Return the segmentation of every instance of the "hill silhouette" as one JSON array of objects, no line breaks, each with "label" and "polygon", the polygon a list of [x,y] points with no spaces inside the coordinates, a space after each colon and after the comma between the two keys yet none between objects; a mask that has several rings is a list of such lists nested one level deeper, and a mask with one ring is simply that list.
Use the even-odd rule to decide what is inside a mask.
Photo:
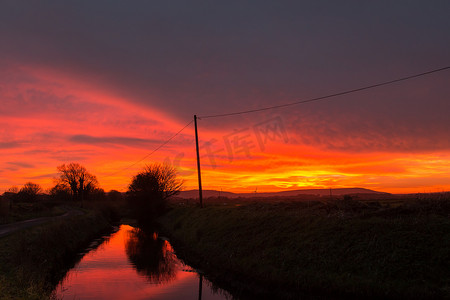
[{"label": "hill silhouette", "polygon": [[[218,196],[230,198],[236,198],[243,197],[241,198],[262,197],[289,197],[301,195],[328,196],[330,195],[330,189],[300,189],[298,190],[294,190],[275,192],[247,193],[236,193],[223,191],[211,190],[203,190],[203,197],[218,197]],[[358,194],[385,195],[389,195],[389,193],[381,192],[363,188],[338,188],[336,189],[331,189],[331,193],[333,196],[352,195]],[[198,198],[198,190],[189,190],[185,191],[181,191],[178,197],[183,198]]]}]

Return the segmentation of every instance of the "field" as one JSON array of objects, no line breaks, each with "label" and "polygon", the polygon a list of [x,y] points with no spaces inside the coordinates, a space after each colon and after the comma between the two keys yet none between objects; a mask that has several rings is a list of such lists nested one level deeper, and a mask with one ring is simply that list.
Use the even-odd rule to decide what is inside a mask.
[{"label": "field", "polygon": [[[399,195],[348,195],[340,197],[320,197],[312,195],[271,198],[236,198],[212,197],[205,199],[205,208],[200,208],[194,199],[173,199],[170,210],[158,220],[164,233],[168,235],[178,254],[191,265],[205,272],[212,281],[229,290],[239,298],[296,298],[300,297],[349,298],[423,299],[427,298],[450,299],[450,194]],[[83,208],[74,207],[85,214],[56,220],[0,238],[0,299],[46,299],[78,250],[95,235],[109,227],[110,222],[126,214],[125,201],[92,201]],[[67,210],[68,202],[41,201],[30,203],[15,203],[12,210],[3,202],[2,212],[5,222],[46,215],[59,215]]]},{"label": "field", "polygon": [[[266,197],[257,195],[244,197],[234,197],[214,196],[204,197],[203,202],[206,205],[242,205],[252,203],[278,203],[301,202],[314,202],[329,203],[345,199],[349,200],[349,199],[370,205],[377,205],[385,207],[395,207],[405,203],[423,199],[433,200],[445,199],[450,198],[450,193],[434,193],[412,194],[400,194],[378,193],[354,193],[356,194],[334,195],[301,194],[294,196],[276,196]],[[193,205],[198,203],[198,193],[196,198],[189,198],[175,197],[170,200],[172,204],[176,205],[180,204],[189,205]]]},{"label": "field", "polygon": [[207,273],[215,281],[230,289],[240,297],[273,297],[296,298],[300,295],[304,296],[386,298],[399,299],[450,298],[450,202],[447,194],[415,198],[368,200],[356,201],[350,197],[325,201],[307,201],[260,203],[239,203],[212,205],[202,209],[180,203],[160,220],[164,231],[171,237],[175,247],[185,259]]},{"label": "field", "polygon": [[56,216],[64,214],[66,211],[64,207],[66,203],[53,201],[26,202],[12,203],[11,206],[7,199],[0,199],[0,225],[25,220],[42,217]]}]

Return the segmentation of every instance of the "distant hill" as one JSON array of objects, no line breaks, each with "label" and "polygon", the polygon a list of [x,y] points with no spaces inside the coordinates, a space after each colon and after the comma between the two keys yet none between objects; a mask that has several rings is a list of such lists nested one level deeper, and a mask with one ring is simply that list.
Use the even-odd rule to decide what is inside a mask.
[{"label": "distant hill", "polygon": [[[326,196],[330,195],[330,189],[304,189],[300,190],[293,190],[276,192],[248,193],[238,193],[228,192],[213,190],[203,190],[203,197],[218,197],[218,196],[230,198],[236,198],[241,197],[245,198],[256,197],[290,197],[300,195],[305,195]],[[334,196],[350,195],[361,194],[369,194],[388,195],[388,193],[380,192],[368,189],[362,188],[339,188],[335,189],[331,189],[331,194]],[[183,191],[178,195],[181,198],[198,198],[198,190],[189,190]]]}]

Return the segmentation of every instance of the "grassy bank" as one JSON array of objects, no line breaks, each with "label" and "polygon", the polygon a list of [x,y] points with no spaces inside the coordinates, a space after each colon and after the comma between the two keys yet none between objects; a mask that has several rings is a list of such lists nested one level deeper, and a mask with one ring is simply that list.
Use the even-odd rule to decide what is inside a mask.
[{"label": "grassy bank", "polygon": [[48,217],[61,215],[66,212],[65,206],[63,202],[48,201],[34,202],[30,202],[14,203],[10,207],[9,202],[4,200],[0,200],[0,225],[5,224],[41,217]]},{"label": "grassy bank", "polygon": [[89,211],[84,215],[59,219],[31,229],[25,230],[0,238],[0,299],[48,299],[54,286],[62,277],[67,264],[71,262],[78,251],[88,242],[100,233],[110,228],[109,220],[101,213],[97,211]]},{"label": "grassy bank", "polygon": [[319,295],[337,297],[406,298],[413,299],[436,298],[450,298],[450,234],[449,201],[423,201],[388,209],[378,205],[371,206],[352,201],[339,201],[331,204],[316,202],[285,204],[255,204],[240,206],[219,206],[203,208],[183,207],[174,209],[160,219],[163,228],[190,263],[210,274],[215,280],[232,289],[241,296],[298,298],[299,295]]}]

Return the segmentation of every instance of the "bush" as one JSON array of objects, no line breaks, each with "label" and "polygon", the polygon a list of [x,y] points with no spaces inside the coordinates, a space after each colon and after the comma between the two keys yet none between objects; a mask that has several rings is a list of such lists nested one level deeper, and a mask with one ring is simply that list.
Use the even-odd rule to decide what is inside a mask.
[{"label": "bush", "polygon": [[37,200],[38,199],[38,195],[42,190],[41,186],[37,184],[31,182],[27,182],[20,190],[18,194],[19,201],[28,202],[32,202]]},{"label": "bush", "polygon": [[172,196],[178,194],[181,189],[182,183],[183,182],[176,177],[176,171],[172,166],[157,164],[145,166],[143,171],[134,176],[127,192],[129,203],[139,223],[142,225],[150,223],[158,216],[164,212],[166,207],[166,200]]}]

